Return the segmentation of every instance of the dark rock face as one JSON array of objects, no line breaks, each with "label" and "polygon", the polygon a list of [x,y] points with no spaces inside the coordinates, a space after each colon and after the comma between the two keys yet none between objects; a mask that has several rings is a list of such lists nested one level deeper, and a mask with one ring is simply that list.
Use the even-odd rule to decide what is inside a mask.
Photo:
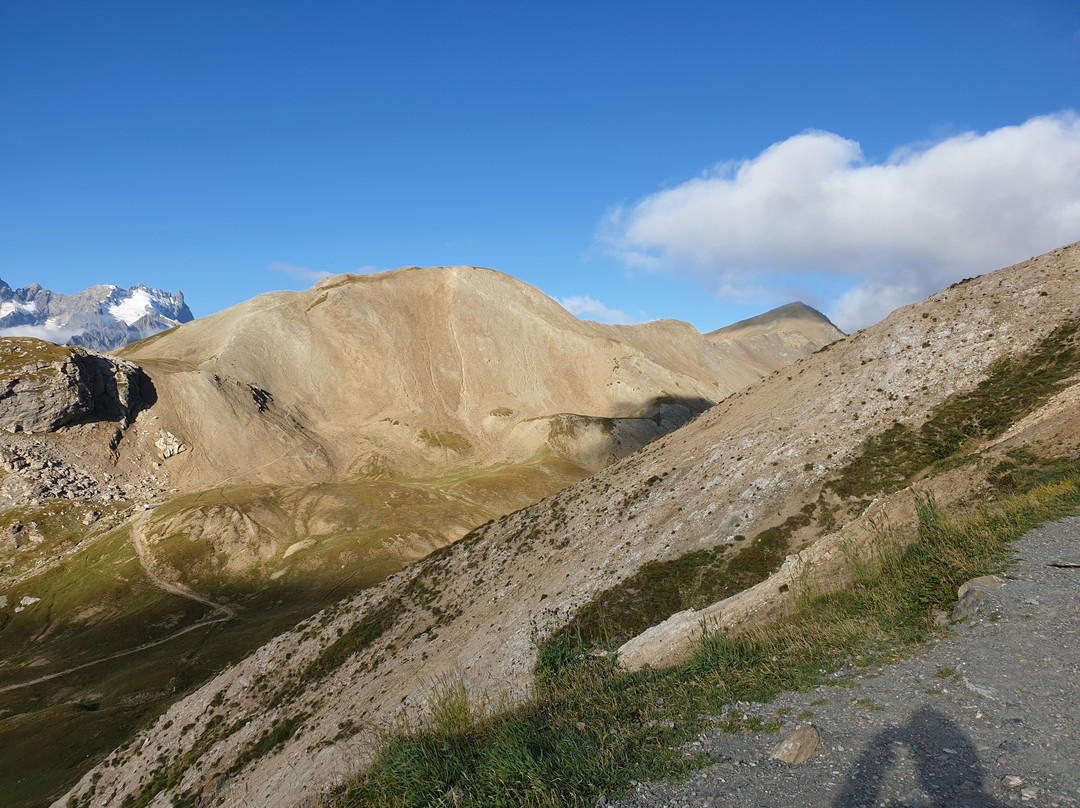
[{"label": "dark rock face", "polygon": [[30,338],[0,338],[0,428],[8,432],[48,432],[70,423],[83,420],[118,421],[125,428],[130,417],[145,403],[143,374],[140,368],[131,362],[94,353],[81,348],[46,348],[47,343]]}]

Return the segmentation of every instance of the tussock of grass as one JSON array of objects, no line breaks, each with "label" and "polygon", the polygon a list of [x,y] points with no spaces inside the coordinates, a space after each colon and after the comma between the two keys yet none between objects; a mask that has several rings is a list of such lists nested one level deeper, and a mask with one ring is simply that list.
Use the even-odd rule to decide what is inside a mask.
[{"label": "tussock of grass", "polygon": [[678,747],[708,725],[711,716],[728,729],[742,726],[729,707],[736,701],[767,701],[781,690],[812,688],[847,661],[872,658],[876,664],[897,659],[932,632],[933,610],[951,606],[959,583],[1002,567],[1009,543],[1041,522],[1075,512],[1080,503],[1080,466],[1074,463],[1070,474],[1036,484],[1029,490],[1013,489],[998,503],[955,514],[942,514],[931,498],[919,502],[918,537],[903,550],[893,549],[858,571],[850,589],[806,600],[792,617],[737,637],[704,632],[699,653],[686,666],[662,671],[621,672],[610,657],[590,657],[575,634],[558,633],[546,641],[567,646],[561,650],[539,649],[568,663],[539,672],[531,699],[499,714],[475,714],[444,729],[425,727],[387,741],[373,766],[350,786],[325,802],[333,806],[533,806],[594,805],[599,794],[616,795],[625,791],[632,779],[678,776],[707,761],[689,757]]},{"label": "tussock of grass", "polygon": [[693,552],[669,561],[645,563],[633,576],[602,592],[580,609],[574,620],[556,632],[560,638],[541,647],[538,668],[542,670],[557,670],[566,661],[561,655],[565,649],[578,645],[611,649],[680,611],[691,608],[700,609],[746,589],[765,579],[781,565],[786,555],[790,538],[796,530],[809,524],[815,505],[809,505],[804,511],[789,518],[779,525],[763,530],[751,541],[733,552],[724,547]]}]

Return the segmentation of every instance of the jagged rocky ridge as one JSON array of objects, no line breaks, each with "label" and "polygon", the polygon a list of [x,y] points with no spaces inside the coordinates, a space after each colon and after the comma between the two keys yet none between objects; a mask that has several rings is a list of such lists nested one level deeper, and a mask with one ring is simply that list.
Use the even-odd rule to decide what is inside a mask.
[{"label": "jagged rocky ridge", "polygon": [[[177,705],[86,777],[70,795],[76,804],[119,805],[127,798],[162,807],[185,795],[212,804],[302,805],[371,757],[381,729],[404,707],[422,705],[425,691],[441,678],[460,678],[473,690],[519,694],[527,689],[535,653],[531,638],[538,624],[558,619],[651,561],[675,559],[691,551],[733,545],[735,538],[778,526],[813,505],[841,521],[830,529],[872,537],[871,519],[901,513],[911,494],[900,492],[877,502],[835,499],[826,486],[857,453],[862,442],[897,423],[917,426],[949,396],[974,389],[998,363],[1028,352],[1061,327],[1075,326],[1080,314],[1080,246],[1072,245],[1008,269],[956,285],[749,386],[682,428],[541,503],[501,519],[275,639]],[[1034,413],[1018,413],[1011,431],[969,458],[969,468],[983,474],[1010,448],[1026,446],[1048,453],[1077,451],[1077,380],[1074,376]],[[327,671],[319,663],[337,640],[378,625],[374,640]],[[957,469],[931,482],[943,505],[970,492],[976,480]],[[789,550],[810,553],[827,535],[827,521],[811,519],[790,537]],[[771,613],[778,590],[748,607]],[[285,738],[267,750],[260,738]]]},{"label": "jagged rocky ridge", "polygon": [[124,289],[111,285],[96,285],[74,295],[54,293],[36,284],[14,290],[0,279],[0,336],[32,336],[60,344],[80,345],[98,351],[109,351],[194,319],[181,291],[173,294],[140,285]]}]

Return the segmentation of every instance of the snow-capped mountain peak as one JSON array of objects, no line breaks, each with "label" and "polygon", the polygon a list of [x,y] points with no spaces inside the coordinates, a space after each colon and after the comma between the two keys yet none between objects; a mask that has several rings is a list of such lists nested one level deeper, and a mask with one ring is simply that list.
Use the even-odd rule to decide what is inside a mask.
[{"label": "snow-capped mountain peak", "polygon": [[125,289],[112,285],[96,285],[73,295],[56,294],[35,283],[15,291],[0,279],[0,336],[32,336],[62,344],[75,344],[99,350],[107,351],[194,319],[180,292],[174,294],[140,285]]},{"label": "snow-capped mountain peak", "polygon": [[[124,291],[118,290],[117,298],[109,303],[107,309],[103,306],[104,313],[131,326],[144,317],[157,315],[163,318],[180,322],[176,296],[140,285]],[[183,301],[181,296],[179,303],[182,308]]]}]

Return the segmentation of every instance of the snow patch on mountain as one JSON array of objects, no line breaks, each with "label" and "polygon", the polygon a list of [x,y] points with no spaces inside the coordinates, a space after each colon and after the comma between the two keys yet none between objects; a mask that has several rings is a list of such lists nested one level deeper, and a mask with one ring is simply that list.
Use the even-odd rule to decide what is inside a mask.
[{"label": "snow patch on mountain", "polygon": [[0,318],[6,317],[11,314],[18,312],[29,314],[37,314],[37,308],[36,303],[32,302],[25,304],[13,301],[4,301],[0,303]]},{"label": "snow patch on mountain", "polygon": [[110,304],[107,309],[108,315],[129,325],[133,325],[139,320],[148,315],[152,316],[156,313],[167,317],[167,313],[173,309],[173,296],[166,293],[140,286],[129,290],[125,296]]},{"label": "snow patch on mountain", "polygon": [[140,285],[125,290],[113,285],[97,285],[73,295],[56,294],[36,284],[15,290],[0,279],[0,336],[32,336],[61,344],[79,345],[101,351],[108,351],[194,319],[180,292],[174,294]]}]

